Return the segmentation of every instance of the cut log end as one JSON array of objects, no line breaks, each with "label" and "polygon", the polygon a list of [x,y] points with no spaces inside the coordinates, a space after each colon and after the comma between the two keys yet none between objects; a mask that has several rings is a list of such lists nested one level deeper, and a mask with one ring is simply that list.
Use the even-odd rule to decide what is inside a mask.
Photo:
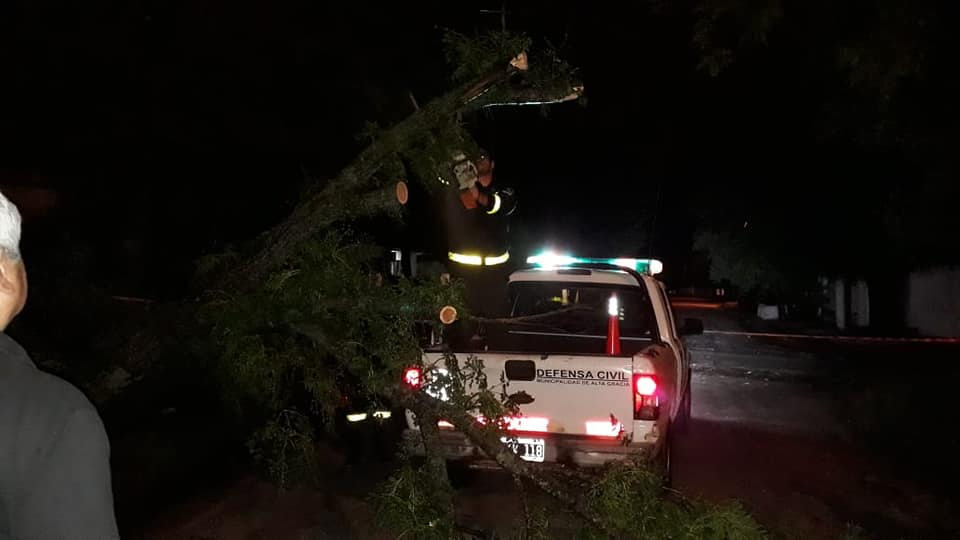
[{"label": "cut log end", "polygon": [[451,324],[457,320],[457,311],[455,307],[449,305],[444,307],[440,310],[439,315],[440,321],[445,325]]},{"label": "cut log end", "polygon": [[395,193],[397,201],[402,205],[406,205],[409,199],[409,191],[407,185],[404,181],[398,181],[395,188]]}]

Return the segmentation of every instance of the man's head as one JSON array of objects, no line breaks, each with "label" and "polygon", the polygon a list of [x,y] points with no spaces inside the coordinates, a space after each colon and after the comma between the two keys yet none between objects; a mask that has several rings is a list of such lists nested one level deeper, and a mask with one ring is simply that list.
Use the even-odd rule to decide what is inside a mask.
[{"label": "man's head", "polygon": [[27,296],[27,281],[25,268],[20,253],[19,247],[21,235],[21,216],[16,206],[0,192],[0,330],[4,330],[15,317],[21,312],[25,304]]}]

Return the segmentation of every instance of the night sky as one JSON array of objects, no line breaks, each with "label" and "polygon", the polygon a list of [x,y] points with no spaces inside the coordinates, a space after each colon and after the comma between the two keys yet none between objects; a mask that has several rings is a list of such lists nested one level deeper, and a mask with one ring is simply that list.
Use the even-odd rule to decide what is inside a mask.
[{"label": "night sky", "polygon": [[[952,227],[948,202],[956,190],[950,147],[956,138],[955,78],[947,67],[953,41],[941,26],[950,8],[934,3],[851,3],[841,8],[826,2],[766,2],[782,9],[761,40],[750,32],[764,22],[722,12],[713,26],[716,46],[731,47],[733,61],[715,76],[700,65],[706,54],[696,39],[708,3],[653,1],[604,6],[575,2],[508,2],[507,27],[548,41],[581,72],[588,92],[585,102],[541,108],[501,109],[464,118],[469,128],[497,161],[498,182],[517,187],[521,202],[512,225],[517,250],[549,241],[572,249],[664,257],[678,285],[706,280],[705,261],[690,254],[696,229],[750,230],[778,255],[808,253],[827,271],[859,271],[873,259],[907,252],[911,261],[949,261],[956,251],[930,235]],[[5,76],[0,95],[0,186],[23,184],[56,189],[59,203],[51,217],[27,229],[24,249],[29,257],[80,270],[114,294],[161,296],[182,294],[196,256],[247,239],[283,218],[307,183],[333,175],[361,148],[356,136],[368,120],[387,126],[411,113],[410,92],[422,103],[451,86],[440,42],[443,27],[467,33],[499,28],[498,2],[349,3],[203,1],[69,2],[43,0],[6,2],[0,9],[0,67]]]}]

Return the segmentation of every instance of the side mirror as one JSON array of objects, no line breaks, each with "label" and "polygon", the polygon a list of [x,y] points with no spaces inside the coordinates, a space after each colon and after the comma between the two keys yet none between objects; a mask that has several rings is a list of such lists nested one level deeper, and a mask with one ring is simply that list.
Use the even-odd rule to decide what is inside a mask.
[{"label": "side mirror", "polygon": [[685,318],[684,323],[679,332],[681,336],[698,335],[703,334],[704,330],[702,320],[695,318]]}]

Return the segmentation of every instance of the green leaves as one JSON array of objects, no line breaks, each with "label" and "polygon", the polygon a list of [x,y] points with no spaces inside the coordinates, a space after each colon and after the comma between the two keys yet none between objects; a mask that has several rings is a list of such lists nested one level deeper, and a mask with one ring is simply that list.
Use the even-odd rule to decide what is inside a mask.
[{"label": "green leaves", "polygon": [[448,482],[416,469],[409,465],[405,465],[394,474],[371,498],[375,507],[378,525],[391,532],[395,539],[429,539],[446,540],[457,537],[453,519],[450,511],[453,493]]},{"label": "green leaves", "polygon": [[498,67],[506,68],[506,63],[520,53],[528,50],[532,43],[531,39],[521,34],[513,34],[509,32],[491,32],[470,36],[448,29],[444,34],[443,39],[448,63],[453,67],[453,78],[458,81],[463,81],[485,76]]},{"label": "green leaves", "polygon": [[216,370],[228,399],[247,411],[258,410],[257,417],[268,417],[303,403],[294,403],[293,396],[305,390],[309,398],[308,408],[328,418],[339,401],[341,386],[372,394],[388,394],[399,380],[399,372],[410,363],[418,360],[421,354],[413,328],[417,320],[434,320],[441,305],[460,305],[460,286],[402,280],[392,284],[376,271],[382,250],[353,238],[348,231],[337,231],[308,244],[291,263],[271,274],[260,289],[247,293],[211,298],[201,311],[222,351]]},{"label": "green leaves", "polygon": [[265,466],[271,477],[283,488],[314,476],[318,466],[312,428],[308,419],[302,413],[288,409],[280,412],[275,419],[268,422],[262,429],[258,430],[248,445],[255,460]]},{"label": "green leaves", "polygon": [[[625,461],[611,466],[588,493],[587,508],[602,519],[619,538],[632,539],[746,540],[764,538],[763,529],[736,504],[713,506],[666,497],[659,477],[644,461]],[[595,530],[585,529],[581,535],[585,538],[601,538]]]}]

